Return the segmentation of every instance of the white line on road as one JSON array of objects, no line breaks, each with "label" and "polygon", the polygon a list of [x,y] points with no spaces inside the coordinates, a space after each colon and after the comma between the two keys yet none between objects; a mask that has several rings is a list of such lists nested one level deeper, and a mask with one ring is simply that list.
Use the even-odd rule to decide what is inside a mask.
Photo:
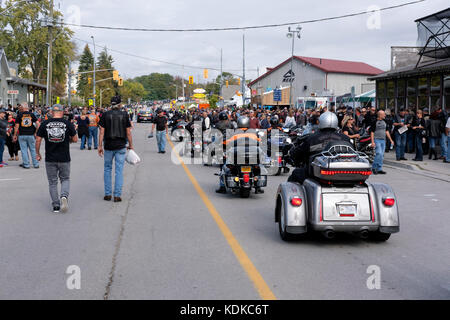
[{"label": "white line on road", "polygon": [[14,181],[23,180],[20,178],[12,178],[10,179],[0,179],[0,183],[2,181]]}]

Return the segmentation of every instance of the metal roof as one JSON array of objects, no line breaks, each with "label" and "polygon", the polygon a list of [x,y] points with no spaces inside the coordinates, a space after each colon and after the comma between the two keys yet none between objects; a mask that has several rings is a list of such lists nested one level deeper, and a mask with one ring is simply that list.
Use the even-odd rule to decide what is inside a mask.
[{"label": "metal roof", "polygon": [[[318,58],[298,56],[294,56],[294,59],[301,62],[307,63],[325,72],[330,73],[360,74],[361,75],[376,75],[384,72],[382,70],[362,62],[348,61],[338,60],[332,59]],[[263,78],[267,77],[267,76],[281,67],[287,63],[290,62],[291,58],[289,58],[274,68],[271,69],[267,72],[258,78],[252,81],[248,86],[252,85]]]},{"label": "metal roof", "polygon": [[7,79],[9,80],[8,81],[22,84],[36,87],[44,89],[46,89],[46,85],[37,83],[30,80],[17,77],[11,77]]}]

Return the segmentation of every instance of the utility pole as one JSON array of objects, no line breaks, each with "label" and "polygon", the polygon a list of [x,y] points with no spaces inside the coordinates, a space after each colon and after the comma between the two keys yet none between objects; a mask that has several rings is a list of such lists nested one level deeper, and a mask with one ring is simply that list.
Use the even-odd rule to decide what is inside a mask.
[{"label": "utility pole", "polygon": [[50,106],[52,102],[52,59],[53,37],[53,22],[54,24],[53,17],[54,13],[53,11],[54,1],[52,0],[50,2],[49,21],[47,21],[49,39],[48,48],[48,56],[47,77],[47,84],[46,105]]},{"label": "utility pole", "polygon": [[220,59],[220,82],[219,95],[220,107],[223,107],[223,99],[221,99],[222,95],[223,77],[223,49],[221,49],[220,52],[221,52]]},{"label": "utility pole", "polygon": [[243,36],[243,70],[242,87],[242,98],[243,106],[245,103],[245,31],[244,29]]},{"label": "utility pole", "polygon": [[95,41],[93,36],[91,36],[91,37],[93,41],[93,45],[94,55],[93,57],[94,63],[93,84],[93,106],[96,107],[96,52]]},{"label": "utility pole", "polygon": [[185,94],[185,90],[184,75],[184,66],[182,66],[182,94],[184,99],[183,102],[184,103],[186,99]]},{"label": "utility pole", "polygon": [[71,85],[71,80],[72,74],[70,61],[69,60],[68,67],[69,70],[68,75],[68,106],[71,107],[71,90],[72,92]]},{"label": "utility pole", "polygon": [[302,29],[299,25],[295,30],[290,27],[288,29],[287,37],[292,39],[292,43],[291,62],[291,67],[290,65],[291,71],[290,69],[291,74],[290,85],[290,89],[289,106],[292,107],[292,90],[294,79],[293,65],[294,57],[294,52],[295,36],[300,39],[301,37],[301,29]]}]

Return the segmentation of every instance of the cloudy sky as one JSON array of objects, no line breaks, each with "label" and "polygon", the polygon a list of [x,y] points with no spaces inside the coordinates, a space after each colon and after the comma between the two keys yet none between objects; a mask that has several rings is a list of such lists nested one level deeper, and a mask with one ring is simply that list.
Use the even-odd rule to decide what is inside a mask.
[{"label": "cloudy sky", "polygon": [[[280,0],[276,1],[260,0],[189,0],[55,0],[55,4],[64,14],[66,22],[91,25],[137,28],[185,28],[237,27],[309,20],[365,11],[372,6],[385,7],[409,2],[413,0],[338,0]],[[202,69],[184,68],[153,61],[151,59],[193,66],[220,68],[220,49],[223,49],[223,70],[242,75],[242,31],[163,33],[127,31],[117,31],[83,28],[73,28],[77,39],[92,42],[91,36],[95,37],[96,45],[143,57],[139,58],[112,51],[116,67],[126,79],[155,72],[165,72],[186,77],[193,75],[196,79],[203,74]],[[415,46],[417,38],[415,19],[449,7],[449,0],[428,0],[411,6],[381,12],[379,21],[371,14],[331,21],[320,22],[302,25],[302,38],[295,43],[295,55],[358,61],[362,61],[384,70],[390,69],[390,46]],[[256,79],[258,66],[262,75],[267,67],[273,67],[291,55],[291,41],[286,36],[287,26],[269,29],[245,30],[247,79]],[[86,43],[75,39],[80,53]],[[210,71],[210,78],[217,76],[216,72]]]}]

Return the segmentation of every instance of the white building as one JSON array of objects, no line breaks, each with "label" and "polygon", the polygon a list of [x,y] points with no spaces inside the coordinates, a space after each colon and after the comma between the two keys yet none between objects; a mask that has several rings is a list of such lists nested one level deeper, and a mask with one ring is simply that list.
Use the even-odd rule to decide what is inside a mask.
[{"label": "white building", "polygon": [[292,103],[295,104],[298,97],[307,97],[312,95],[319,96],[340,96],[351,92],[351,88],[355,87],[355,96],[369,90],[374,89],[373,83],[368,80],[368,77],[380,74],[384,71],[362,62],[346,61],[329,59],[294,56],[293,63],[293,74],[291,74],[291,57],[274,68],[268,68],[267,72],[249,84],[252,92],[252,102],[261,105],[277,105],[273,100],[273,89],[278,88],[283,90],[282,101],[278,103],[281,106],[289,105],[289,96],[290,84],[292,80]]}]

